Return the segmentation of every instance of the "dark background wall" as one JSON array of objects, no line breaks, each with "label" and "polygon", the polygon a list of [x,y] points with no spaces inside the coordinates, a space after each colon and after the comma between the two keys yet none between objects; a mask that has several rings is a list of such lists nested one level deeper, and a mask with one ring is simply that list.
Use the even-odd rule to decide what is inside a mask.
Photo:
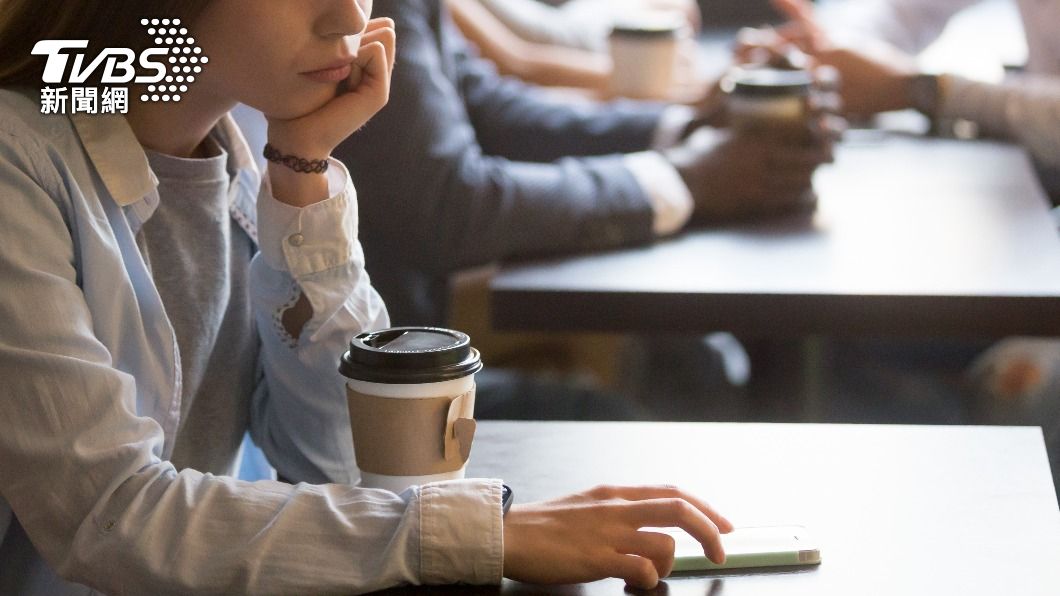
[{"label": "dark background wall", "polygon": [[754,26],[778,21],[777,13],[770,7],[768,0],[699,0],[704,17],[704,26],[709,27],[722,26],[726,27],[747,25]]}]

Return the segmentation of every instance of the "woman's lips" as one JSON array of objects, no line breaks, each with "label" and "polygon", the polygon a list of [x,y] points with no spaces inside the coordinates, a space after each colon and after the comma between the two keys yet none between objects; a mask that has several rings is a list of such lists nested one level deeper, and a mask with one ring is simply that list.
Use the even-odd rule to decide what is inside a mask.
[{"label": "woman's lips", "polygon": [[318,70],[300,73],[304,76],[318,82],[332,84],[340,82],[344,80],[350,76],[352,65],[348,63],[340,66]]}]

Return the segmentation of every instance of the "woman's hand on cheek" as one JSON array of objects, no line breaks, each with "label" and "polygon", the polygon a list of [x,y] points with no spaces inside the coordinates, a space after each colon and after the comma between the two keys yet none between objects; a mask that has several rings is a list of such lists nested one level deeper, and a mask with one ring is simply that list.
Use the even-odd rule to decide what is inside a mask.
[{"label": "woman's hand on cheek", "polygon": [[393,21],[387,17],[369,20],[348,79],[339,85],[339,93],[324,105],[311,113],[292,119],[280,119],[268,118],[268,141],[284,152],[311,159],[321,159],[329,156],[335,147],[361,127],[386,104],[389,98],[390,84],[396,49],[396,36]]},{"label": "woman's hand on cheek", "polygon": [[715,562],[724,562],[724,552],[718,535],[732,530],[732,524],[702,501],[674,487],[600,487],[556,500],[512,507],[504,521],[504,575],[519,581],[550,584],[587,582],[609,577],[623,578],[629,586],[645,589],[653,588],[661,578],[669,574],[673,565],[675,544],[671,536],[641,528],[680,527],[702,543],[707,554]]}]

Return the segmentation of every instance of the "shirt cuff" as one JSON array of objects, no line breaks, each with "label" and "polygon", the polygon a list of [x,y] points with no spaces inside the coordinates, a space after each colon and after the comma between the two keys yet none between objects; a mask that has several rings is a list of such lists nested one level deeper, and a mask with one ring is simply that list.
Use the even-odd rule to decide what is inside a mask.
[{"label": "shirt cuff", "polygon": [[346,167],[339,161],[331,157],[327,174],[330,198],[301,208],[281,202],[273,196],[268,176],[264,177],[258,203],[259,248],[266,263],[274,270],[289,272],[295,279],[346,264],[352,259],[357,237],[357,209],[356,192]]},{"label": "shirt cuff", "polygon": [[503,574],[503,543],[502,482],[496,479],[475,479],[424,484],[420,489],[420,517],[421,539],[420,546],[421,580],[422,584],[500,584]]},{"label": "shirt cuff", "polygon": [[682,134],[691,122],[695,119],[696,113],[695,109],[686,105],[675,104],[666,107],[662,112],[650,146],[653,150],[660,151],[675,146],[681,141]]},{"label": "shirt cuff", "polygon": [[693,198],[690,191],[675,168],[660,154],[653,151],[628,154],[624,156],[625,163],[649,198],[653,213],[653,232],[658,236],[665,236],[679,231],[688,221],[693,213],[694,205]]},{"label": "shirt cuff", "polygon": [[1010,108],[1012,104],[1010,100],[1011,92],[1005,85],[972,80],[959,76],[944,73],[938,77],[939,91],[939,107],[937,111],[938,117],[953,119],[964,119],[975,123],[992,134],[1006,134]]}]

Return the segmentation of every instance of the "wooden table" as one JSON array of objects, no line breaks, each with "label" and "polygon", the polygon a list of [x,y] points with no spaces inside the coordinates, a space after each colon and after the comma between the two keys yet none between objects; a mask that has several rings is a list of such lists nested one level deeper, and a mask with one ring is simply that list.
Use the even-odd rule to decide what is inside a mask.
[{"label": "wooden table", "polygon": [[1046,202],[1024,151],[1012,146],[986,142],[966,142],[867,131],[840,146],[836,163],[819,170],[815,182],[821,202],[813,216],[781,218],[761,223],[695,231],[650,246],[506,267],[491,283],[493,324],[503,330],[698,333],[726,329],[742,336],[873,335],[961,335],[991,337],[1019,334],[1060,335],[1060,241]]},{"label": "wooden table", "polygon": [[[809,527],[820,541],[823,562],[818,568],[718,573],[668,579],[654,594],[709,596],[775,595],[852,596],[1054,596],[1060,593],[1060,516],[1040,432],[1037,428],[726,424],[704,423],[557,423],[482,422],[468,475],[501,477],[515,489],[518,502],[558,496],[602,483],[676,483],[703,496],[739,525],[798,522]],[[499,589],[461,587],[399,590],[393,593],[568,595],[623,595],[623,581],[608,580],[585,585],[540,587],[507,582]]]}]

